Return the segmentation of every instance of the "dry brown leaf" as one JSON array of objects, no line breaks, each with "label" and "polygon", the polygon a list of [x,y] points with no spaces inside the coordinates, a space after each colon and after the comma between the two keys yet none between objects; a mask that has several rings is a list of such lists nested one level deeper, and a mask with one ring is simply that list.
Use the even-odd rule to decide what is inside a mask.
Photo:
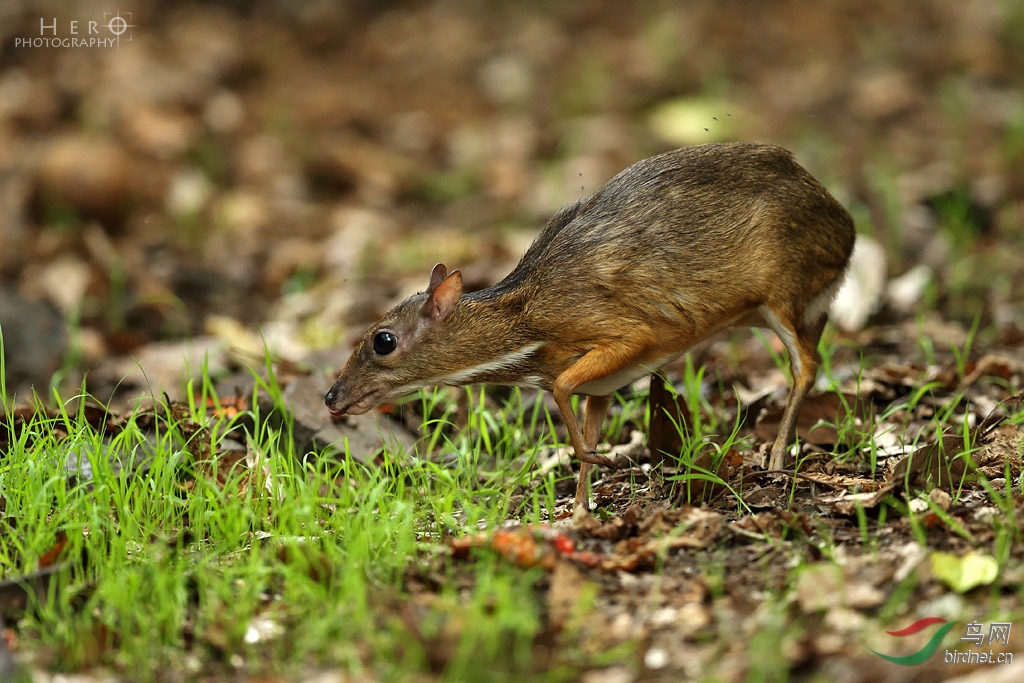
[{"label": "dry brown leaf", "polygon": [[786,530],[798,530],[806,534],[811,534],[811,529],[809,521],[805,515],[785,510],[779,510],[772,512],[763,512],[745,516],[729,525],[731,529],[740,531],[742,535],[747,536],[753,535],[758,537],[765,534],[774,538],[781,538]]}]

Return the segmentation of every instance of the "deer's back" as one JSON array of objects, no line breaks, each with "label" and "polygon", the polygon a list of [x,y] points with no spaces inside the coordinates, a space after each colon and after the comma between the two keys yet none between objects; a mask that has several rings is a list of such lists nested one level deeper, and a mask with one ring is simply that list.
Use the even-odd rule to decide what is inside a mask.
[{"label": "deer's back", "polygon": [[519,287],[554,306],[560,300],[580,306],[580,314],[613,315],[645,322],[653,317],[694,316],[709,319],[759,305],[771,291],[775,297],[808,298],[841,276],[853,247],[854,229],[848,213],[786,150],[776,146],[751,143],[732,143],[685,148],[646,159],[622,171],[593,195],[563,209],[549,223],[512,274],[495,289]]}]

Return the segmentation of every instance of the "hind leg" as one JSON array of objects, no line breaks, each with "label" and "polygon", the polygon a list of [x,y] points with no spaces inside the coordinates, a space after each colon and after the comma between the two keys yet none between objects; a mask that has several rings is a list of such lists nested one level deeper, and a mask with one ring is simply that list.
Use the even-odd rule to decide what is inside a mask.
[{"label": "hind leg", "polygon": [[772,447],[768,470],[779,470],[785,466],[788,447],[794,441],[796,434],[796,425],[801,405],[807,393],[814,385],[820,360],[816,349],[827,319],[827,314],[823,312],[814,321],[804,321],[801,315],[794,321],[791,316],[782,317],[768,307],[762,307],[760,313],[786,346],[790,359],[793,382],[780,425],[777,437]]}]

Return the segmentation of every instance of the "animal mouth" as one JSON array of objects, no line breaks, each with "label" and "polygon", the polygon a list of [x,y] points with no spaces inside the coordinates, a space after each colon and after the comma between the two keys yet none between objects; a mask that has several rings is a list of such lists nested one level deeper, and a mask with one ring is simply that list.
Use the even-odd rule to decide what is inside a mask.
[{"label": "animal mouth", "polygon": [[386,389],[371,389],[355,399],[343,403],[337,402],[327,405],[328,412],[334,417],[339,417],[345,415],[359,415],[365,413],[372,408],[379,404],[386,394]]}]

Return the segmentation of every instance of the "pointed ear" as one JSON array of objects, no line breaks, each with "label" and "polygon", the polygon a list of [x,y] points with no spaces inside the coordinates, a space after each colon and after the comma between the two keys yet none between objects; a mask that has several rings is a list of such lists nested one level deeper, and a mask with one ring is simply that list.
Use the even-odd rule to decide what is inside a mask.
[{"label": "pointed ear", "polygon": [[438,322],[444,321],[454,309],[463,291],[463,285],[462,276],[460,270],[454,270],[429,293],[423,309],[425,315]]},{"label": "pointed ear", "polygon": [[428,289],[428,293],[432,293],[441,283],[447,276],[447,270],[445,264],[439,263],[433,267],[430,277]]}]

